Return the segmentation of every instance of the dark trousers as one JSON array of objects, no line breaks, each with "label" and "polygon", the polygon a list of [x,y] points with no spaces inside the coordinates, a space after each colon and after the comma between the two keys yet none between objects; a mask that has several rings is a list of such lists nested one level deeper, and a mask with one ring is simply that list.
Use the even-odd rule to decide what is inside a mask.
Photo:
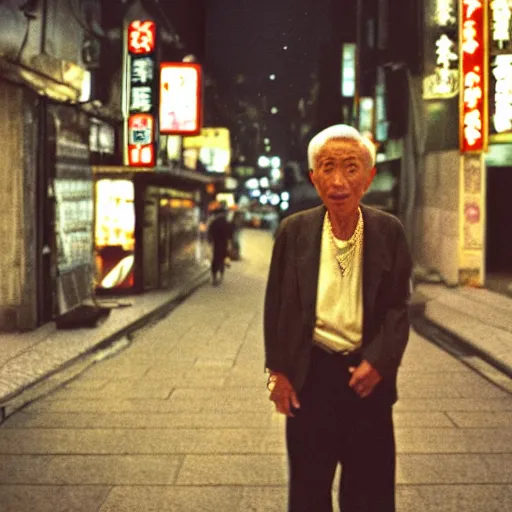
[{"label": "dark trousers", "polygon": [[211,271],[214,276],[219,273],[223,275],[225,268],[225,259],[227,256],[227,243],[215,243],[213,247],[213,254],[211,266]]},{"label": "dark trousers", "polygon": [[342,468],[339,497],[340,512],[395,512],[395,446],[391,405],[380,403],[377,394],[363,399],[348,387],[349,377],[348,367],[357,365],[361,358],[354,355],[348,356],[332,355],[315,346],[312,351],[310,369],[304,386],[299,395],[300,409],[294,410],[295,418],[287,418],[286,432],[290,476],[289,487],[289,512],[332,512],[332,486],[336,468],[339,462]]}]

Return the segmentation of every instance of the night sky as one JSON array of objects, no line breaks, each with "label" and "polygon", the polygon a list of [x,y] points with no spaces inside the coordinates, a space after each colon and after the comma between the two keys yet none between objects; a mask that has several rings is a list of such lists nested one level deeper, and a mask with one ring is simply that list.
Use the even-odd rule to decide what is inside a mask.
[{"label": "night sky", "polygon": [[[215,79],[220,96],[229,98],[232,106],[239,98],[256,106],[264,113],[262,97],[266,98],[267,112],[273,105],[280,110],[277,115],[265,114],[266,131],[272,135],[273,145],[282,149],[286,146],[290,124],[298,115],[297,106],[301,98],[308,99],[314,82],[312,75],[318,70],[321,47],[332,36],[330,20],[332,0],[160,0],[160,4],[168,13],[169,17],[189,38],[187,42],[191,52],[200,51],[200,60],[205,66],[207,73]],[[199,15],[201,2],[206,6],[205,17]],[[243,74],[244,84],[240,86],[240,78]],[[270,74],[275,74],[275,80],[270,80]]]},{"label": "night sky", "polygon": [[[236,78],[242,74],[246,77],[244,89],[247,98],[256,104],[262,94],[268,98],[270,105],[279,108],[279,114],[267,117],[269,129],[276,146],[283,148],[286,144],[287,130],[296,113],[299,99],[308,97],[313,82],[311,76],[318,68],[321,43],[330,37],[329,8],[330,0],[207,0],[206,33],[206,51],[205,62],[223,92],[229,95],[237,95],[241,91],[235,88]],[[277,75],[273,82],[268,78],[271,74]]]},{"label": "night sky", "polygon": [[[294,92],[305,94],[303,87],[307,87],[309,75],[317,67],[320,43],[323,37],[328,37],[328,0],[208,0],[206,32],[207,63],[222,85],[229,87],[237,74],[242,73],[246,75],[253,91],[256,92],[267,87],[277,88],[284,95]],[[268,76],[272,73],[276,74],[276,83],[270,83]]]}]

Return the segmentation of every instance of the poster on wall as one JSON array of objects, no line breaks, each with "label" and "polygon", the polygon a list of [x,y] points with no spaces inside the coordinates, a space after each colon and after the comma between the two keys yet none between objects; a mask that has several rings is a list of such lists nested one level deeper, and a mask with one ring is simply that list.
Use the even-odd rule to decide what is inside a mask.
[{"label": "poster on wall", "polygon": [[461,155],[461,170],[460,233],[461,254],[460,269],[460,283],[478,286],[482,286],[484,281],[485,249],[485,242],[484,238],[485,228],[485,185],[484,160],[483,155],[473,154]]}]

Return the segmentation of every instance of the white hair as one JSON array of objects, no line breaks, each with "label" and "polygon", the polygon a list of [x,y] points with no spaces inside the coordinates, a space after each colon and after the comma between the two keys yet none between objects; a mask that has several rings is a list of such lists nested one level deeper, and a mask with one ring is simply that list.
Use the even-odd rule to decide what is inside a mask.
[{"label": "white hair", "polygon": [[367,154],[369,162],[371,168],[375,166],[376,154],[376,149],[374,144],[369,138],[362,135],[352,126],[341,124],[328,127],[313,137],[308,146],[308,164],[310,170],[314,169],[316,159],[320,151],[328,141],[335,139],[347,139],[356,141],[360,144]]}]

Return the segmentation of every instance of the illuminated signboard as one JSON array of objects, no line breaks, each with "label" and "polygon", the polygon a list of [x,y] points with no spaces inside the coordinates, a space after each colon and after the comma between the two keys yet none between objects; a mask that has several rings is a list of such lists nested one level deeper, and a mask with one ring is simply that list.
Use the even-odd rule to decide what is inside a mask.
[{"label": "illuminated signboard", "polygon": [[130,165],[135,166],[146,166],[144,167],[154,166],[155,162],[154,141],[154,117],[150,114],[135,114],[130,116],[128,123],[128,153]]},{"label": "illuminated signboard", "polygon": [[97,288],[104,289],[131,288],[134,283],[135,232],[134,185],[132,181],[120,179],[115,180],[109,179],[101,179],[96,182],[95,242],[97,281]]},{"label": "illuminated signboard", "polygon": [[128,54],[127,63],[127,126],[128,165],[136,167],[149,167],[155,165],[155,131],[157,98],[156,47],[156,23],[152,21],[134,21],[129,24],[127,34],[127,50]]},{"label": "illuminated signboard", "polygon": [[152,21],[134,21],[129,25],[128,32],[128,52],[131,54],[149,54],[154,52],[156,45],[156,24]]},{"label": "illuminated signboard", "polygon": [[202,122],[202,73],[201,66],[197,64],[179,62],[177,63],[162,63],[160,77],[160,133],[172,135],[195,135],[200,133]]},{"label": "illuminated signboard", "polygon": [[487,68],[486,27],[487,19],[486,12],[487,2],[483,0],[460,0],[460,49],[461,71],[461,85],[463,89],[460,96],[460,152],[480,152],[486,150],[488,129],[487,122],[486,96],[487,92]]},{"label": "illuminated signboard", "polygon": [[435,0],[434,9],[434,13],[432,21],[432,40],[435,41],[434,48],[435,55],[432,68],[433,72],[427,75],[424,80],[423,95],[424,99],[435,99],[450,98],[456,96],[459,91],[459,57],[457,47],[457,29],[456,0]]},{"label": "illuminated signboard", "polygon": [[500,50],[504,49],[510,44],[511,36],[511,29],[512,7],[509,0],[493,0],[490,2],[491,14],[490,37],[492,46]]}]

